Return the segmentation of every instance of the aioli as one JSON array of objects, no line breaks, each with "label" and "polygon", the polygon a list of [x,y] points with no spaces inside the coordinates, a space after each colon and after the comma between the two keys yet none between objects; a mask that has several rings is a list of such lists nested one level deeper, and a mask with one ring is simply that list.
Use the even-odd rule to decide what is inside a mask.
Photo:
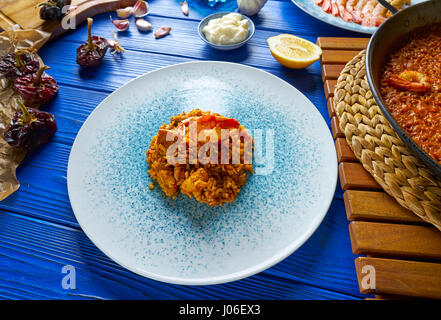
[{"label": "aioli", "polygon": [[226,45],[239,43],[247,38],[249,33],[248,28],[248,19],[242,19],[241,14],[235,13],[229,13],[221,18],[213,19],[209,21],[207,25],[203,28],[203,32],[207,40],[212,43],[217,44]]}]

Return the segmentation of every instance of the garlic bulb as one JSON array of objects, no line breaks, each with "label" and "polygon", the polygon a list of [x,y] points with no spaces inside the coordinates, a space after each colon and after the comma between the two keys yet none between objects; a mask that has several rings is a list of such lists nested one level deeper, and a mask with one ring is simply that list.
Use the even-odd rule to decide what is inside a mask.
[{"label": "garlic bulb", "polygon": [[251,16],[257,14],[265,4],[267,0],[237,0],[237,2],[240,12],[248,16]]}]

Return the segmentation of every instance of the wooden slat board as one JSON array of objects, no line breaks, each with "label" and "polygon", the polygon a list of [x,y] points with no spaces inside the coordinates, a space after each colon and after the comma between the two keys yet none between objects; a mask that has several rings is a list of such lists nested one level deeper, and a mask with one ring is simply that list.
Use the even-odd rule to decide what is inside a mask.
[{"label": "wooden slat board", "polygon": [[414,297],[420,297],[441,299],[441,264],[415,261],[407,261],[392,259],[387,259],[368,257],[358,257],[355,261],[359,284],[362,283],[362,279],[366,272],[362,272],[363,267],[367,265],[375,267],[376,273],[376,282],[375,284],[376,290],[365,289],[360,285],[360,292],[365,293],[387,292],[392,295]]},{"label": "wooden slat board", "polygon": [[[31,29],[43,31],[51,36],[47,40],[53,39],[70,30],[62,27],[61,23],[44,21],[40,19],[39,14],[40,8],[37,6],[47,0],[2,0],[6,2],[0,4],[0,28],[7,31],[12,25],[17,25],[24,30]],[[71,0],[71,10],[67,13],[66,22],[73,21],[78,25],[83,22],[89,17],[92,17],[98,14],[115,10],[123,7],[132,6],[137,0]],[[44,45],[42,41],[39,46]]]},{"label": "wooden slat board", "polygon": [[356,190],[349,190],[344,193],[344,199],[346,210],[348,220],[353,221],[361,220],[362,221],[393,222],[411,224],[425,224],[427,223],[408,210],[401,206],[390,196],[383,192],[368,192]]},{"label": "wooden slat board", "polygon": [[354,254],[363,254],[377,256],[429,260],[441,260],[441,233],[435,227],[399,224],[358,221],[352,221],[349,226],[352,247]]},{"label": "wooden slat board", "polygon": [[[323,53],[321,63],[325,94],[328,101],[328,110],[331,121],[332,134],[335,140],[335,145],[339,167],[340,184],[344,191],[344,199],[349,226],[352,249],[354,254],[368,256],[356,258],[355,263],[361,293],[374,294],[377,299],[406,298],[441,298],[441,232],[408,210],[400,206],[393,198],[386,194],[372,177],[363,167],[350,148],[340,127],[334,110],[333,92],[338,78],[346,63],[367,46],[369,39],[359,38],[318,38],[317,44],[321,46]],[[375,269],[375,289],[366,286],[365,281],[370,267]]]}]

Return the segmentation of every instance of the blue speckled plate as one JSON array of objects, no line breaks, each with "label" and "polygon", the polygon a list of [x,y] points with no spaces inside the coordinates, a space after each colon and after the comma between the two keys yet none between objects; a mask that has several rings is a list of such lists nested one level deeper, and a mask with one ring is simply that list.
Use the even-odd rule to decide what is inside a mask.
[{"label": "blue speckled plate", "polygon": [[[326,123],[312,103],[295,88],[271,74],[243,65],[220,62],[192,62],[164,68],[144,75],[130,82],[106,98],[87,119],[77,136],[70,155],[68,169],[68,191],[73,210],[80,225],[95,245],[115,261],[132,271],[144,276],[166,282],[192,285],[221,283],[239,279],[259,272],[277,263],[292,253],[307,240],[322,221],[332,200],[337,180],[337,163],[333,141]],[[219,207],[209,207],[183,195],[174,200],[166,198],[159,187],[149,191],[150,180],[145,154],[152,138],[163,123],[169,123],[170,117],[197,107],[238,119],[254,136],[257,146],[263,147],[263,157],[254,159],[256,174],[251,175],[235,202]],[[268,151],[270,146],[274,146],[274,154]]]},{"label": "blue speckled plate", "polygon": [[[373,34],[378,28],[365,26],[351,22],[347,22],[340,18],[341,17],[336,17],[331,14],[324,12],[320,6],[316,5],[314,0],[290,0],[295,4],[301,9],[312,16],[326,23],[348,30],[369,34]],[[428,0],[411,0],[411,5],[426,1]]]}]

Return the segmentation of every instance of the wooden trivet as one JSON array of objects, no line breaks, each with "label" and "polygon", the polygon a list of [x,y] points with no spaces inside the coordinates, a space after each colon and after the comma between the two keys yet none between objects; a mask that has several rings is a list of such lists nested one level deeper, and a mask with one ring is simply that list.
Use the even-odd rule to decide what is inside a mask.
[{"label": "wooden trivet", "polygon": [[[409,149],[403,144],[382,114],[371,94],[365,77],[364,62],[364,51],[369,39],[333,38],[318,38],[317,43],[323,48],[322,65],[322,73],[324,86],[339,165],[340,184],[343,190],[347,216],[350,221],[349,229],[353,253],[359,255],[365,255],[369,257],[358,257],[355,261],[360,290],[363,293],[373,293],[382,298],[403,297],[441,298],[441,233],[434,226],[441,229],[441,184]],[[362,282],[367,273],[366,264],[375,267],[375,289],[365,289]]]}]

